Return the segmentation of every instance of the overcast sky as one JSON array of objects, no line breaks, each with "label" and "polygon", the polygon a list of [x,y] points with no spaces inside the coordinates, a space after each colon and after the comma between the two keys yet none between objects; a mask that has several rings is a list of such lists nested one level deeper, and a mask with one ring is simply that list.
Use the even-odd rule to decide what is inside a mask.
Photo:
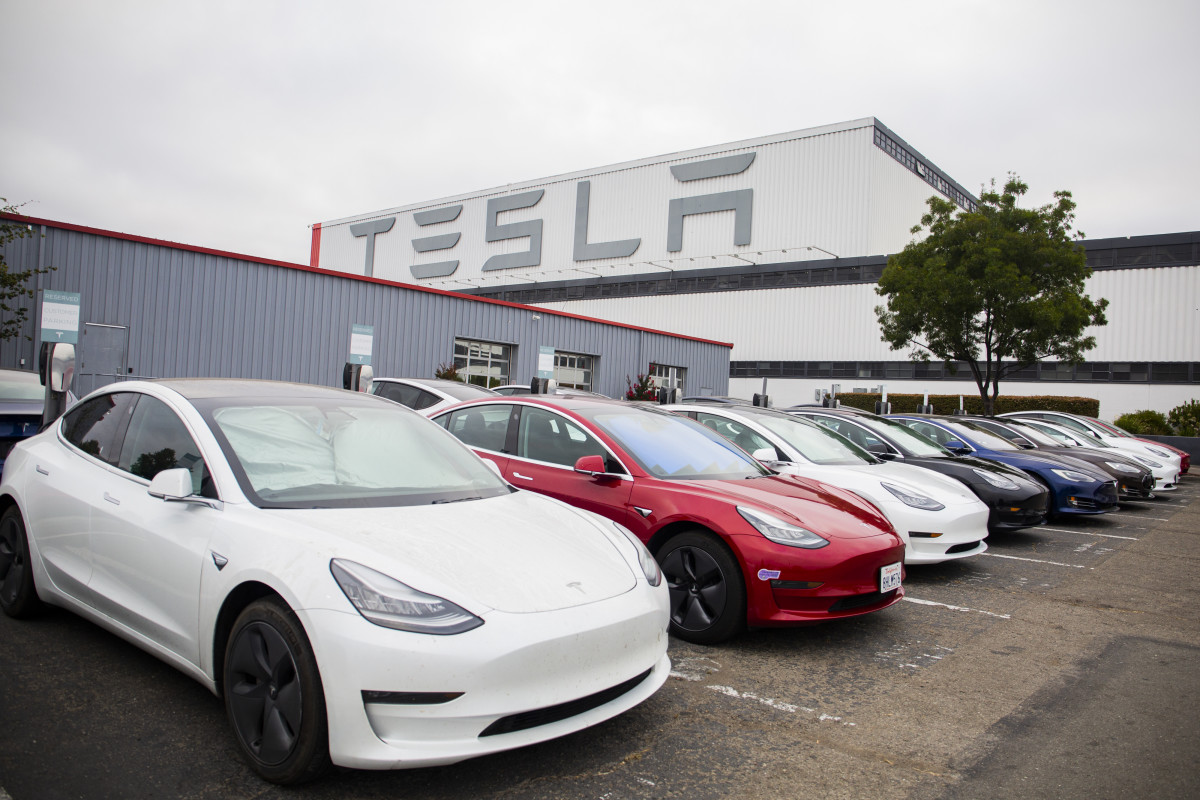
[{"label": "overcast sky", "polygon": [[0,73],[4,90],[0,119],[0,195],[32,216],[296,263],[308,263],[311,223],[647,157],[874,116],[970,191],[1013,170],[1031,186],[1028,205],[1048,203],[1054,190],[1071,190],[1078,205],[1076,226],[1090,238],[1200,230],[1200,46],[1200,3],[1195,0],[922,2],[709,2],[569,2],[426,2],[147,0],[0,0]]}]

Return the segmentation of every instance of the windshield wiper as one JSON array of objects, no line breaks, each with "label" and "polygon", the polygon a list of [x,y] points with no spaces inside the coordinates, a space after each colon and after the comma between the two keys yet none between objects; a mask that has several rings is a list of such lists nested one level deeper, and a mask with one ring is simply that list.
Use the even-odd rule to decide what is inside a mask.
[{"label": "windshield wiper", "polygon": [[480,496],[472,496],[453,499],[439,499],[431,501],[431,504],[444,504],[484,499]]}]

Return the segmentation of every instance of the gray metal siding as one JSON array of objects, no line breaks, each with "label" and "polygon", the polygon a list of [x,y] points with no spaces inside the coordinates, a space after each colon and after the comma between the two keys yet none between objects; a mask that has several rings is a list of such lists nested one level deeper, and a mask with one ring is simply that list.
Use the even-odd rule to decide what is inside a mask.
[{"label": "gray metal siding", "polygon": [[[594,389],[617,397],[625,392],[625,376],[645,371],[651,360],[688,368],[688,386],[709,387],[721,394],[728,388],[729,348],[721,345],[550,313],[544,309],[498,304],[228,256],[45,225],[43,240],[36,235],[8,244],[4,255],[14,271],[52,264],[56,271],[33,278],[34,287],[81,293],[80,322],[128,327],[128,377],[170,377],[203,376],[265,378],[338,386],[348,354],[351,324],[374,325],[373,368],[377,376],[431,376],[440,364],[452,362],[455,337],[516,345],[513,380],[526,383],[535,372],[539,344],[598,357]],[[0,367],[36,369],[38,297],[32,300],[24,338],[0,343]],[[80,367],[80,391],[117,380],[116,376],[87,379]],[[87,362],[86,341],[81,339],[79,361]]]}]

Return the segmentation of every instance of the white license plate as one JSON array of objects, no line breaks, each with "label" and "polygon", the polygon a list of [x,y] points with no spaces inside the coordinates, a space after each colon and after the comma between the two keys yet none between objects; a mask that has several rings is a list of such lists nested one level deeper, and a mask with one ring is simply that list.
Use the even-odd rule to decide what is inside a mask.
[{"label": "white license plate", "polygon": [[882,567],[880,573],[880,592],[885,593],[898,588],[901,586],[902,569],[902,562],[896,563]]}]

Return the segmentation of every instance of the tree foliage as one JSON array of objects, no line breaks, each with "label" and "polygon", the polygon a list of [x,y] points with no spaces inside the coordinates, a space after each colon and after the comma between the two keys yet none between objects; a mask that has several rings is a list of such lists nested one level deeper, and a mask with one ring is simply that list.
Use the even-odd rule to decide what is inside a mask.
[{"label": "tree foliage", "polygon": [[1055,202],[1035,209],[1022,209],[1017,204],[1029,187],[1012,173],[999,193],[994,180],[974,212],[959,212],[956,204],[935,196],[927,201],[929,210],[911,231],[915,235],[926,229],[927,235],[890,258],[876,291],[888,301],[876,309],[884,339],[894,349],[910,348],[910,358],[927,361],[932,357],[948,362],[965,362],[972,373],[986,412],[991,414],[1002,378],[1048,357],[1075,364],[1095,343],[1095,336],[1085,335],[1087,327],[1104,325],[1107,300],[1093,301],[1084,294],[1084,282],[1090,274],[1084,249],[1072,236],[1075,204],[1069,191],[1054,192]]},{"label": "tree foliage", "polygon": [[[7,340],[19,337],[28,315],[28,305],[25,300],[34,296],[34,291],[29,285],[29,279],[36,274],[41,274],[51,271],[53,267],[20,271],[12,271],[5,257],[4,248],[10,243],[32,234],[32,229],[26,224],[4,221],[0,221],[0,340]],[[7,198],[0,198],[0,213],[9,214],[16,214],[20,206],[8,204]]]},{"label": "tree foliage", "polygon": [[636,381],[626,376],[627,386],[626,399],[632,401],[640,401],[655,400],[657,396],[657,388],[652,375],[655,365],[651,362],[647,373],[638,373]]}]

